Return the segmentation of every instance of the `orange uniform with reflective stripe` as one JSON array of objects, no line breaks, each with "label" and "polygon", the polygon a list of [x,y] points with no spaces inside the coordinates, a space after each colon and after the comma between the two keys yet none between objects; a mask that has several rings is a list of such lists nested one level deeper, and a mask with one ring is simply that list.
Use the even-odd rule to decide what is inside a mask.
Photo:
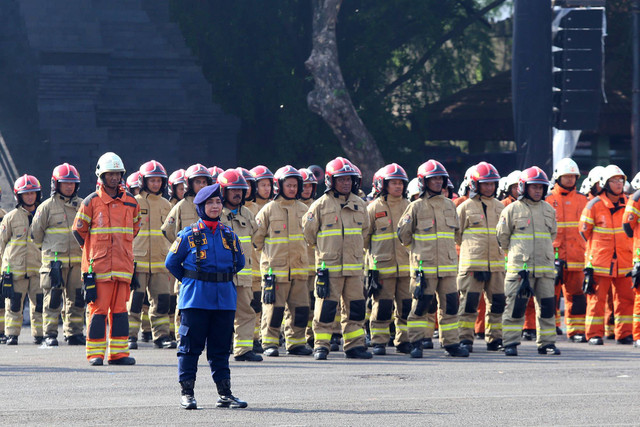
[{"label": "orange uniform with reflective stripe", "polygon": [[105,282],[117,280],[130,282],[133,274],[133,240],[140,229],[141,218],[139,205],[133,196],[121,187],[115,199],[106,193],[101,185],[97,191],[86,198],[77,212],[73,227],[74,235],[83,248],[82,263],[82,272],[87,272],[92,260],[97,282]]},{"label": "orange uniform with reflective stripe", "polygon": [[559,259],[564,260],[567,264],[566,269],[572,271],[581,271],[584,267],[585,241],[580,235],[578,227],[581,215],[588,202],[586,197],[574,190],[568,191],[556,184],[553,188],[550,195],[544,199],[552,206],[556,212],[556,218],[558,229],[553,245]]},{"label": "orange uniform with reflective stripe", "polygon": [[591,263],[595,274],[611,277],[623,277],[632,270],[632,240],[623,232],[622,223],[627,201],[627,196],[621,196],[617,205],[612,202],[604,192],[588,203],[582,213],[579,224],[579,230],[587,242],[585,262],[585,266]]},{"label": "orange uniform with reflective stripe", "polygon": [[[633,231],[633,245],[632,249],[633,259],[634,262],[640,262],[640,228],[638,225],[640,222],[640,190],[634,193],[629,200],[626,207],[623,219],[623,224],[627,224]],[[635,341],[640,340],[640,290],[635,288],[635,293],[633,311],[633,337]]]}]

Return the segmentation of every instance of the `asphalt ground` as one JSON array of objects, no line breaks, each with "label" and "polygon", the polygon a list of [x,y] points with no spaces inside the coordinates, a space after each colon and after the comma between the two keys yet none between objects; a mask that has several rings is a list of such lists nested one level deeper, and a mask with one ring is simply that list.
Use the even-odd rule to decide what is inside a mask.
[{"label": "asphalt ground", "polygon": [[310,357],[287,356],[281,348],[281,355],[258,363],[231,361],[233,394],[249,402],[248,409],[220,409],[215,407],[217,395],[205,357],[201,357],[195,391],[199,409],[188,411],[179,408],[176,350],[153,349],[151,344],[139,342],[140,349],[131,352],[138,362],[132,367],[112,366],[92,367],[86,361],[83,347],[72,347],[63,342],[56,349],[32,345],[29,329],[23,328],[19,346],[0,345],[0,425],[208,425],[219,424],[277,426],[312,425],[350,426],[365,425],[595,425],[640,425],[640,350],[606,341],[604,347],[569,343],[564,336],[557,338],[562,356],[539,356],[533,342],[524,342],[519,348],[519,357],[507,357],[502,353],[487,353],[483,341],[475,340],[475,352],[467,359],[446,359],[441,349],[425,350],[425,358],[413,360],[388,348],[388,354],[365,361],[346,359],[341,351],[330,354],[327,361],[315,361]]}]

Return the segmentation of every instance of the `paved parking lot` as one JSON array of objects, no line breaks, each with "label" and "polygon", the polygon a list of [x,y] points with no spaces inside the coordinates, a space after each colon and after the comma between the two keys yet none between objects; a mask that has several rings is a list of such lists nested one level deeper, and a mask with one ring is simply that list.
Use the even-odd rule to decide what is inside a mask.
[{"label": "paved parking lot", "polygon": [[232,362],[232,381],[234,394],[250,403],[245,410],[215,409],[216,393],[205,359],[201,359],[196,395],[200,409],[196,411],[180,410],[175,350],[157,350],[142,342],[139,350],[133,352],[138,364],[132,367],[107,366],[91,368],[84,358],[84,349],[63,344],[57,348],[38,347],[30,343],[28,328],[23,330],[21,344],[16,347],[0,346],[0,400],[2,404],[0,424],[13,425],[45,424],[50,425],[183,425],[219,423],[241,425],[331,425],[350,426],[368,424],[389,425],[640,425],[640,349],[607,343],[601,347],[568,343],[565,337],[559,337],[558,347],[564,352],[560,357],[538,356],[533,342],[526,342],[520,348],[520,357],[508,358],[501,353],[487,353],[482,342],[476,340],[476,352],[468,359],[447,359],[439,349],[425,351],[425,359],[415,360],[393,353],[366,361],[345,360],[342,352],[331,353],[325,362],[314,361],[311,357],[280,356],[258,363]]}]

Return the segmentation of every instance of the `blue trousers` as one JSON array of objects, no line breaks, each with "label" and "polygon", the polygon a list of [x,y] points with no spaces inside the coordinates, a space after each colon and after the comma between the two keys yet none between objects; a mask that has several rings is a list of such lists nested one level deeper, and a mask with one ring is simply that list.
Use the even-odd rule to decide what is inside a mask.
[{"label": "blue trousers", "polygon": [[178,331],[180,336],[180,344],[177,351],[179,381],[195,380],[199,357],[206,345],[208,361],[214,382],[219,382],[226,379],[230,379],[229,358],[229,352],[233,336],[235,311],[231,310],[209,310],[193,308],[189,309],[181,309],[181,323]]}]

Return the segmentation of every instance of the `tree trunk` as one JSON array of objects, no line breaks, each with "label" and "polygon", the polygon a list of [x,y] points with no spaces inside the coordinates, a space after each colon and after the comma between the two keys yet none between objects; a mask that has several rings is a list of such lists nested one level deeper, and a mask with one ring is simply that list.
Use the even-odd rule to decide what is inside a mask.
[{"label": "tree trunk", "polygon": [[315,88],[307,95],[307,102],[310,110],[321,116],[331,128],[349,159],[355,163],[363,172],[363,183],[370,183],[375,172],[384,165],[384,160],[373,137],[368,131],[354,108],[349,94],[346,88],[339,64],[336,37],[336,24],[342,0],[313,0],[313,49],[305,65],[314,78]]}]

